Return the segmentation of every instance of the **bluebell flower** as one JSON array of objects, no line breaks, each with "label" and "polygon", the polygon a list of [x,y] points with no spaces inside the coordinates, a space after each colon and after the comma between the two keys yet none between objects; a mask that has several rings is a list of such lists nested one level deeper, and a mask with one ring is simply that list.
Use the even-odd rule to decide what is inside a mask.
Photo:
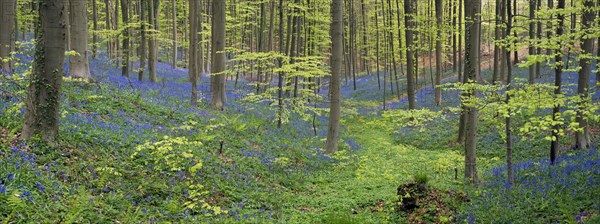
[{"label": "bluebell flower", "polygon": [[36,183],[35,187],[39,189],[41,191],[45,191],[45,187],[39,183]]},{"label": "bluebell flower", "polygon": [[0,185],[0,193],[5,193],[6,191],[6,187],[4,185]]},{"label": "bluebell flower", "polygon": [[13,180],[15,176],[13,173],[9,173],[7,177],[7,180]]}]

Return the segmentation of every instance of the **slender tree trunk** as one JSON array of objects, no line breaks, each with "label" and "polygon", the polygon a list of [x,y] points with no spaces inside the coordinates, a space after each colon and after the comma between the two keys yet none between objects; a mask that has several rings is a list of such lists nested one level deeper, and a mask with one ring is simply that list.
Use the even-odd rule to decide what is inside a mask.
[{"label": "slender tree trunk", "polygon": [[[495,20],[494,35],[494,39],[495,41],[499,41],[501,37],[500,36],[501,30],[500,26],[501,22],[501,9],[502,5],[500,0],[495,0]],[[492,83],[496,83],[498,80],[498,75],[500,63],[499,61],[501,57],[501,51],[500,46],[496,43],[494,42],[493,68],[492,79]]]},{"label": "slender tree trunk", "polygon": [[[470,81],[475,82],[479,76],[477,67],[480,61],[480,28],[479,24],[481,20],[480,14],[481,10],[481,0],[465,0],[466,33],[465,36],[466,49],[465,64],[465,75]],[[467,126],[465,140],[465,178],[472,183],[478,183],[478,178],[476,166],[477,122],[477,115],[478,111],[476,106],[469,106],[468,109],[466,119]],[[472,91],[469,95],[469,97],[477,97],[477,91]]]},{"label": "slender tree trunk", "polygon": [[[537,30],[536,31],[536,43],[539,45],[541,43],[542,27],[541,19],[539,17],[535,17],[538,19],[536,26]],[[535,66],[536,66],[535,70],[535,74],[536,78],[542,77],[541,76],[541,63],[539,62],[537,62]],[[539,11],[541,7],[541,4],[542,0],[536,0],[536,10]],[[536,49],[536,55],[540,55],[542,54],[541,50],[542,48],[538,46]]]},{"label": "slender tree trunk", "polygon": [[587,57],[580,57],[579,61],[579,65],[581,68],[578,73],[578,93],[581,98],[581,102],[579,104],[579,109],[577,113],[576,119],[583,131],[575,133],[576,139],[576,147],[579,149],[584,149],[589,147],[591,143],[590,139],[589,128],[587,124],[587,119],[583,113],[587,108],[590,102],[588,98],[589,85],[591,70],[591,64],[592,60],[588,58],[593,56],[594,40],[591,36],[593,32],[592,29],[594,27],[595,19],[595,10],[590,10],[595,7],[594,0],[584,0],[583,4],[585,9],[591,9],[583,11],[582,20],[582,29],[589,35],[583,36],[583,43],[581,47],[581,55],[590,55]]},{"label": "slender tree trunk", "polygon": [[[396,6],[397,14],[396,12],[397,18],[398,27],[397,31],[398,35],[397,41],[398,40],[399,57],[400,67],[399,65],[400,72],[404,77],[403,61],[402,56],[403,51],[402,50],[403,46],[402,31],[403,30],[401,27],[401,12],[400,7],[399,0],[396,0]],[[400,88],[398,88],[398,92],[400,92]]]},{"label": "slender tree trunk", "polygon": [[173,27],[172,34],[173,41],[172,58],[172,68],[175,69],[177,68],[177,64],[178,56],[177,58],[178,53],[178,49],[177,30],[177,12],[176,1],[172,0],[172,29]]},{"label": "slender tree trunk", "polygon": [[95,60],[97,54],[98,42],[98,38],[97,34],[98,30],[98,17],[97,2],[96,0],[92,0],[92,4],[93,22],[93,40],[92,47],[93,47],[92,52],[92,56]]},{"label": "slender tree trunk", "polygon": [[[535,46],[535,14],[536,0],[529,0],[529,35],[528,52],[530,56],[534,56],[536,51]],[[535,82],[535,66],[531,65],[533,66],[529,66],[528,71],[528,80],[529,84],[534,84]],[[518,58],[514,59],[518,61]]]},{"label": "slender tree trunk", "polygon": [[138,80],[143,80],[144,73],[146,69],[147,52],[146,47],[147,46],[146,29],[147,17],[146,19],[147,5],[147,1],[140,1],[141,6],[140,15],[141,24],[140,27],[140,67],[138,73]]},{"label": "slender tree trunk", "polygon": [[38,135],[47,143],[51,145],[57,145],[58,140],[61,84],[64,71],[63,68],[66,37],[66,10],[65,1],[61,0],[43,0],[38,3],[39,15],[36,27],[36,47],[26,102],[26,111],[24,117],[24,122],[21,137],[28,140],[34,136]]},{"label": "slender tree trunk", "polygon": [[440,84],[441,86],[442,64],[442,42],[441,37],[442,39],[442,34],[443,20],[442,22],[443,15],[443,11],[442,6],[443,8],[442,0],[435,0],[436,19],[437,25],[436,49],[436,63],[435,86],[435,104],[439,106],[441,105],[442,98],[441,89]]},{"label": "slender tree trunk", "polygon": [[331,57],[332,75],[330,83],[331,94],[330,99],[330,109],[326,147],[326,151],[329,153],[333,153],[338,150],[339,130],[339,126],[341,111],[341,87],[340,78],[342,70],[343,49],[343,0],[332,0],[331,7],[331,17],[332,15],[331,32],[332,43],[331,46]]},{"label": "slender tree trunk", "polygon": [[198,99],[197,92],[198,71],[197,66],[202,66],[201,64],[197,64],[198,42],[197,38],[198,28],[198,18],[197,13],[199,13],[197,5],[200,4],[200,0],[189,0],[189,21],[190,25],[189,42],[188,71],[189,77],[191,84],[191,104],[196,107]]},{"label": "slender tree trunk", "polygon": [[0,0],[0,13],[1,11],[0,20],[0,74],[4,72],[9,72],[12,70],[12,66],[8,59],[12,56],[10,55],[12,43],[13,32],[17,32],[15,28],[15,21],[16,13],[15,9],[17,2],[16,0]]},{"label": "slender tree trunk", "polygon": [[[498,81],[503,82],[506,80],[506,68],[510,65],[506,63],[506,47],[500,47],[500,64]],[[500,13],[501,20],[501,24],[505,25],[506,23],[506,4],[507,6],[509,0],[501,0]],[[500,28],[500,34],[502,39],[506,39],[509,34],[506,31],[505,27]]]},{"label": "slender tree trunk", "polygon": [[416,11],[414,11],[416,0],[405,0],[404,3],[405,16],[406,32],[405,39],[406,37],[406,43],[407,73],[407,93],[409,105],[409,109],[415,109],[415,74],[414,70],[415,64],[414,56],[413,35],[413,29],[415,29],[415,18]]},{"label": "slender tree trunk", "polygon": [[[129,77],[129,30],[130,29],[127,28],[123,29],[122,50],[122,76]],[[126,2],[130,0],[121,0],[122,17],[123,21],[125,27],[127,27],[129,22],[128,7],[128,3]],[[86,22],[87,24],[87,19]],[[87,30],[87,25],[86,28]]]},{"label": "slender tree trunk", "polygon": [[[452,9],[453,12],[452,17],[452,39],[453,61],[453,71],[456,72],[458,71],[457,52],[457,36],[456,32],[457,26],[457,13],[458,15],[457,9],[457,5],[460,0],[451,0],[452,4],[453,2]],[[460,80],[460,74],[459,76],[459,82]]]},{"label": "slender tree trunk", "polygon": [[202,75],[208,70],[207,67],[208,60],[205,56],[204,46],[204,37],[202,33],[203,31],[203,24],[204,22],[202,14],[204,12],[203,9],[202,4],[203,6],[202,0],[201,0],[197,2],[196,7],[196,12],[197,27],[198,25],[197,32],[197,39],[198,45],[196,54],[196,63],[197,63],[196,67],[198,78],[200,81],[202,79]]},{"label": "slender tree trunk", "polygon": [[[376,39],[376,67],[375,71],[377,75],[378,90],[379,89],[381,89],[380,72],[380,64],[379,66],[380,58],[379,50],[380,44],[379,28],[380,30],[378,18],[377,4],[375,4],[375,19]],[[385,101],[383,106],[384,108],[385,111]]]},{"label": "slender tree trunk", "polygon": [[369,52],[367,30],[367,24],[366,19],[368,16],[367,12],[365,8],[365,0],[361,0],[361,4],[362,22],[363,42],[362,41],[363,50],[362,54],[363,64],[363,71],[367,70],[367,75],[370,75],[369,66],[369,62],[368,58]]},{"label": "slender tree trunk", "polygon": [[[463,54],[462,47],[462,24],[463,18],[462,14],[463,0],[458,0],[458,22],[459,20],[458,29],[458,82],[466,83],[468,80],[467,76],[462,74],[462,52]],[[465,140],[467,121],[467,108],[461,103],[461,114],[459,120],[459,125],[457,141],[461,144],[465,144]],[[465,93],[460,93],[463,94]]]},{"label": "slender tree trunk", "polygon": [[[106,29],[109,30],[111,29],[111,17],[109,4],[109,0],[104,0],[105,6],[105,17]],[[109,36],[106,41],[107,53],[107,57],[110,58],[111,58],[113,53],[112,43],[112,38]]]},{"label": "slender tree trunk", "polygon": [[[282,124],[283,108],[283,71],[280,71],[278,75],[278,105],[277,128],[281,128]],[[281,54],[286,54],[286,49],[284,49],[284,31],[283,33],[284,25],[284,20],[283,0],[279,0],[279,28],[278,32],[279,38],[279,50]],[[280,70],[283,66],[283,58],[278,56],[278,62]]]},{"label": "slender tree trunk", "polygon": [[[546,33],[546,37],[549,39],[552,35],[552,26],[553,28],[552,21],[552,15],[550,15],[548,21],[546,25],[547,29]],[[549,10],[553,9],[554,5],[554,0],[548,0],[547,3],[548,10]],[[550,55],[553,54],[552,49],[548,48],[546,54]]]},{"label": "slender tree trunk", "polygon": [[465,0],[457,0],[458,2],[458,79],[460,80],[464,80],[463,68],[462,63],[463,65],[463,50],[462,45],[464,37],[462,33],[463,33],[463,4]]},{"label": "slender tree trunk", "polygon": [[226,20],[226,8],[225,1],[212,1],[212,8],[213,15],[212,24],[212,36],[211,40],[212,44],[211,54],[213,58],[212,61],[212,67],[211,72],[213,73],[211,77],[211,105],[218,110],[224,110],[226,102],[226,92],[225,88],[226,82],[225,68],[226,60],[225,50]]},{"label": "slender tree trunk", "polygon": [[[561,93],[562,77],[563,69],[562,58],[563,54],[562,49],[562,42],[557,40],[558,47],[556,48],[555,59],[556,66],[555,67],[555,97],[558,97]],[[552,134],[550,154],[550,158],[551,164],[555,164],[557,153],[559,149],[559,136],[561,125],[556,123],[553,127]],[[556,34],[558,36],[562,36],[564,31],[564,14],[561,13],[557,14],[558,25],[557,23]],[[561,105],[555,104],[553,110],[553,122],[555,122],[559,119],[560,113],[560,109]],[[565,0],[558,0],[558,10],[563,10],[565,7]],[[549,0],[549,9],[551,6],[550,2],[553,0]],[[551,33],[548,33],[549,37],[551,36]]]},{"label": "slender tree trunk", "polygon": [[87,7],[87,0],[70,0],[70,26],[71,35],[68,36],[71,38],[71,46],[73,51],[77,52],[77,55],[70,56],[69,63],[70,61],[70,76],[76,78],[91,80],[92,78],[89,67],[87,46],[88,40]]},{"label": "slender tree trunk", "polygon": [[152,29],[154,30],[148,39],[148,46],[149,50],[148,55],[148,64],[149,80],[152,82],[156,82],[156,67],[158,60],[158,46],[157,37],[158,33],[155,31],[159,29],[157,20],[158,16],[159,8],[159,0],[150,0],[149,3],[150,4],[149,11],[149,22]]},{"label": "slender tree trunk", "polygon": [[[505,118],[505,129],[506,137],[507,145],[506,143],[507,161],[507,181],[511,186],[514,182],[513,165],[513,148],[511,124],[511,110],[509,107],[508,112],[509,116]],[[508,105],[510,101],[510,94],[507,93],[512,89],[511,80],[512,82],[512,66],[507,66],[507,91],[506,95],[505,104]],[[508,22],[507,20],[507,33],[511,32],[513,24],[513,16],[511,13],[511,5],[509,0],[507,3]],[[510,54],[511,52],[509,47],[513,47],[512,42],[511,45],[507,46],[506,59],[507,64],[510,64]]]}]

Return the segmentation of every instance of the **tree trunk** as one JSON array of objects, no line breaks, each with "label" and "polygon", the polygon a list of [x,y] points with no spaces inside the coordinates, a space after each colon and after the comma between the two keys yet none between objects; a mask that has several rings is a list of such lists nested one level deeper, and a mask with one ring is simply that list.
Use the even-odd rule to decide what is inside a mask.
[{"label": "tree trunk", "polygon": [[[535,46],[535,14],[536,0],[529,0],[529,22],[528,20],[529,26],[529,35],[528,52],[530,56],[534,56],[536,51]],[[535,66],[533,65],[528,67],[528,80],[529,84],[534,84],[535,82]],[[518,61],[518,58],[514,59]]]},{"label": "tree trunk", "polygon": [[[466,45],[465,54],[465,76],[472,82],[476,82],[479,71],[477,67],[480,61],[480,28],[479,24],[481,20],[480,14],[481,10],[481,0],[467,0],[465,3],[465,25],[466,29],[465,40]],[[472,183],[478,183],[478,178],[476,166],[477,122],[477,114],[478,112],[476,106],[470,106],[467,110],[466,122],[467,124],[465,140],[465,178]],[[477,91],[471,91],[468,97],[477,97]]]},{"label": "tree trunk", "polygon": [[[536,43],[539,44],[541,43],[542,27],[541,19],[538,16],[537,20],[538,19],[536,26],[537,30],[536,31]],[[539,62],[537,62],[535,66],[536,66],[535,70],[535,74],[536,78],[540,78],[541,76],[541,63]],[[536,10],[539,11],[541,7],[541,4],[542,0],[536,0]],[[536,49],[536,55],[541,55],[542,52],[541,51],[542,48],[538,46]]]},{"label": "tree trunk", "polygon": [[212,8],[213,16],[212,23],[211,54],[213,58],[212,61],[212,67],[211,72],[213,73],[211,77],[211,104],[218,110],[223,110],[226,103],[226,93],[225,89],[226,81],[225,69],[226,57],[224,50],[225,50],[226,20],[226,13],[225,15],[226,8],[225,1],[212,1]]},{"label": "tree trunk", "polygon": [[97,55],[97,50],[98,46],[97,41],[98,43],[98,38],[97,34],[98,30],[98,18],[97,5],[96,0],[93,0],[92,2],[93,24],[93,31],[94,31],[93,35],[93,39],[92,48],[93,46],[92,53],[92,57],[95,59]]},{"label": "tree trunk", "polygon": [[[499,61],[501,57],[501,50],[498,44],[494,42],[493,68],[492,79],[492,83],[495,84],[498,80],[498,75],[500,63]],[[496,14],[495,19],[494,36],[494,40],[498,41],[501,38],[500,33],[501,27],[500,29],[501,19],[501,1],[499,0],[495,0],[495,12]]]},{"label": "tree trunk", "polygon": [[[582,112],[588,109],[586,105],[590,103],[588,97],[590,75],[591,73],[591,64],[592,60],[590,58],[593,56],[594,40],[591,36],[594,25],[595,15],[595,10],[585,10],[582,15],[582,28],[588,35],[582,37],[583,41],[581,48],[581,53],[579,61],[579,65],[581,68],[578,73],[578,93],[582,100],[579,105],[579,109],[577,113],[576,119],[583,131],[575,133],[576,139],[576,147],[579,149],[584,149],[589,147],[591,142],[590,139],[589,128],[587,124],[587,119]],[[584,0],[583,4],[584,9],[593,9],[595,5],[593,0]],[[586,54],[586,57],[581,56]]]},{"label": "tree trunk", "polygon": [[[278,75],[278,105],[277,128],[281,128],[282,124],[283,110],[283,71],[280,71]],[[279,0],[279,28],[278,32],[279,40],[279,49],[280,53],[284,55],[286,54],[286,50],[284,47],[284,31],[283,33],[284,25],[284,19],[283,0]],[[278,56],[278,62],[280,70],[283,66],[283,58]]]},{"label": "tree trunk", "polygon": [[15,27],[15,19],[16,15],[15,9],[17,2],[16,0],[0,0],[0,12],[3,12],[0,16],[0,70],[0,74],[4,72],[10,72],[12,69],[12,63],[5,59],[10,59],[11,55],[10,54],[13,40],[12,40],[14,32],[16,32]]},{"label": "tree trunk", "polygon": [[[498,78],[500,82],[504,82],[506,79],[505,75],[506,71],[506,69],[510,64],[511,63],[507,63],[506,56],[506,47],[500,47],[500,59],[499,78]],[[506,24],[506,4],[507,6],[509,0],[501,0],[500,12],[501,16],[501,22],[502,24]],[[505,39],[506,39],[509,34],[507,33],[505,28],[503,26],[500,31],[502,37],[500,38]]]},{"label": "tree trunk", "polygon": [[405,34],[406,42],[406,47],[407,69],[407,93],[409,105],[409,109],[416,109],[415,102],[415,67],[413,39],[413,29],[415,29],[415,13],[414,8],[417,0],[405,0],[404,3],[405,16],[406,36]]},{"label": "tree trunk", "polygon": [[148,9],[147,5],[147,1],[140,1],[141,6],[140,15],[141,24],[140,29],[140,67],[138,73],[138,80],[143,80],[144,73],[146,69],[147,52],[146,48],[147,44],[146,31],[146,24],[147,22],[146,13]]},{"label": "tree trunk", "polygon": [[[375,4],[375,19],[376,39],[376,43],[375,41],[376,49],[376,67],[375,71],[377,75],[378,90],[379,89],[381,89],[380,72],[380,63],[379,65],[380,59],[379,55],[380,57],[379,51],[380,43],[379,28],[380,30],[378,18],[377,4]],[[383,106],[385,111],[385,99],[384,101],[384,105]]]},{"label": "tree trunk", "polygon": [[172,29],[173,27],[172,34],[173,41],[172,58],[172,68],[175,69],[177,68],[177,64],[178,56],[177,58],[178,53],[178,49],[177,32],[177,12],[176,1],[172,0]]},{"label": "tree trunk", "polygon": [[[453,54],[452,58],[453,62],[453,71],[456,72],[458,71],[457,52],[457,38],[456,29],[455,31],[457,24],[457,5],[460,0],[451,0],[452,4],[452,13],[453,11],[452,18],[452,48]],[[460,78],[459,76],[459,80],[460,82]]]},{"label": "tree trunk", "polygon": [[190,25],[189,36],[189,49],[188,54],[189,52],[188,63],[188,72],[190,81],[192,86],[191,93],[191,104],[196,107],[197,101],[197,81],[198,71],[196,67],[199,66],[196,62],[198,43],[197,39],[198,27],[197,12],[198,14],[197,8],[198,9],[197,5],[200,4],[199,0],[189,0],[189,21]]},{"label": "tree trunk", "polygon": [[[555,62],[557,66],[555,66],[555,97],[557,97],[561,94],[562,76],[563,71],[562,58],[562,41],[557,42],[558,45],[555,56]],[[552,134],[550,154],[550,158],[551,164],[555,164],[556,159],[559,148],[559,136],[561,125],[556,123],[553,127]],[[560,13],[556,15],[558,22],[556,32],[556,36],[562,36],[564,31],[564,14]],[[555,122],[559,119],[560,107],[561,105],[555,104],[553,110],[553,122]],[[558,0],[558,10],[563,10],[565,7],[565,0]],[[548,31],[548,37],[552,36],[551,35],[550,31]],[[551,7],[550,2],[553,0],[549,0],[549,7]]]},{"label": "tree trunk", "polygon": [[43,0],[38,4],[39,15],[36,27],[36,47],[26,102],[26,111],[24,117],[24,122],[23,129],[21,134],[24,139],[29,139],[38,134],[44,142],[54,146],[58,144],[58,140],[61,82],[62,82],[65,46],[66,38],[66,10],[65,1],[61,0]]},{"label": "tree trunk", "polygon": [[343,0],[332,0],[331,7],[331,15],[332,19],[331,28],[331,66],[332,74],[330,82],[330,110],[328,126],[328,131],[326,145],[326,152],[333,153],[338,150],[339,131],[339,127],[341,111],[341,87],[340,78],[342,70],[343,56],[343,42],[344,44],[343,35]]},{"label": "tree trunk", "polygon": [[148,55],[148,62],[149,80],[152,82],[156,82],[156,67],[158,60],[158,49],[157,34],[158,36],[157,30],[159,29],[157,20],[158,16],[159,0],[150,0],[148,3],[150,4],[149,9],[149,23],[151,27],[154,31],[153,32],[148,39],[148,46],[149,50]]},{"label": "tree trunk", "polygon": [[367,22],[366,17],[368,17],[368,15],[365,6],[365,0],[361,0],[361,6],[362,20],[362,24],[363,42],[362,40],[363,51],[361,55],[363,61],[362,66],[363,64],[363,71],[365,70],[367,71],[367,75],[370,75],[369,66],[368,62],[369,64],[368,56],[369,52],[367,30]]},{"label": "tree trunk", "polygon": [[435,0],[436,19],[437,25],[436,49],[436,63],[435,86],[435,104],[439,106],[441,105],[442,98],[441,89],[440,84],[441,86],[442,64],[442,39],[441,41],[442,35],[442,29],[443,25],[442,16],[443,18],[442,0]]},{"label": "tree trunk", "polygon": [[[128,6],[128,2],[126,2],[130,0],[121,0],[122,19],[124,24],[123,24],[125,28],[123,29],[122,50],[122,76],[129,77],[129,30],[128,26],[129,20]],[[87,25],[87,21],[86,19],[86,23]]]},{"label": "tree trunk", "polygon": [[77,52],[77,54],[70,56],[69,63],[70,61],[70,76],[74,78],[79,78],[89,80],[93,79],[92,78],[89,67],[87,45],[88,47],[88,39],[87,6],[87,0],[70,0],[70,24],[71,30],[70,28],[71,35],[68,36],[71,38],[71,46],[73,51]]},{"label": "tree trunk", "polygon": [[[505,129],[506,137],[507,145],[506,143],[507,161],[507,181],[511,186],[514,182],[513,163],[513,144],[512,140],[511,119],[511,110],[512,109],[508,108],[508,117],[505,118]],[[507,91],[506,95],[505,104],[508,105],[510,101],[510,96],[508,93],[512,88],[511,82],[512,80],[512,66],[507,66]],[[507,18],[508,16],[507,25],[507,32],[510,33],[512,29],[513,20],[513,16],[511,12],[511,5],[509,0],[507,3]],[[511,59],[510,55],[511,51],[507,50],[506,53],[506,63],[510,64]],[[511,45],[507,46],[508,50],[513,46],[511,42]],[[530,67],[530,73],[532,68]],[[530,52],[531,54],[531,47]]]},{"label": "tree trunk", "polygon": [[[110,8],[109,0],[104,0],[105,6],[105,17],[106,29],[109,30],[111,29]],[[113,52],[112,43],[111,37],[107,37],[106,45],[107,49],[107,57],[110,58],[111,58]],[[141,1],[144,2],[146,1]]]}]

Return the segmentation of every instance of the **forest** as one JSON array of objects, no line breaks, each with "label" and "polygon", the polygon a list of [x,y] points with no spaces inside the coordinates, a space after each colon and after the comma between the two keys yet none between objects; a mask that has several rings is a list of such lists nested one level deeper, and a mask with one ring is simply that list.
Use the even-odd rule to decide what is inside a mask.
[{"label": "forest", "polygon": [[136,0],[0,0],[0,223],[423,223],[600,223],[600,90],[600,0]]}]

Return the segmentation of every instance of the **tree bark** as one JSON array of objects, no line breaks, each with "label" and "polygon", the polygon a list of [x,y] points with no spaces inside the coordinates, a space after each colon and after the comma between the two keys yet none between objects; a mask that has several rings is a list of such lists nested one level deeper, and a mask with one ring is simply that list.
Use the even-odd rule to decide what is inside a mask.
[{"label": "tree bark", "polygon": [[[283,71],[280,71],[278,75],[278,115],[277,128],[281,128],[282,124],[283,108],[283,84],[284,80],[283,75]],[[279,0],[279,28],[278,32],[279,40],[279,50],[281,54],[286,54],[286,50],[284,47],[284,19],[283,0]],[[279,68],[283,67],[283,57],[278,57]]]},{"label": "tree bark", "polygon": [[173,41],[172,58],[172,68],[175,69],[177,68],[178,43],[177,38],[177,12],[176,1],[172,0],[172,29],[173,27],[172,34]]},{"label": "tree bark", "polygon": [[146,26],[147,22],[146,13],[148,9],[147,5],[147,1],[140,1],[141,6],[140,15],[141,24],[140,27],[140,67],[138,73],[138,80],[143,80],[144,73],[146,69],[147,51],[146,47],[147,45],[146,30]]},{"label": "tree bark", "polygon": [[211,97],[212,95],[211,104],[218,110],[224,110],[226,102],[226,93],[225,89],[226,81],[225,69],[226,57],[224,50],[225,50],[226,21],[226,17],[225,13],[226,9],[225,1],[212,1],[212,8],[213,15],[212,24],[212,37],[211,41],[212,43],[211,54],[213,58],[212,61],[212,67],[211,72],[213,73],[211,77]]},{"label": "tree bark", "polygon": [[[535,46],[535,14],[536,0],[529,0],[529,22],[528,20],[529,26],[529,35],[528,52],[530,56],[534,56],[536,51]],[[528,67],[528,80],[529,84],[534,84],[535,82],[535,66],[533,65]],[[514,59],[518,61],[518,58]]]},{"label": "tree bark", "polygon": [[405,0],[404,3],[405,16],[406,34],[405,36],[406,40],[406,47],[407,69],[407,93],[409,105],[409,109],[416,109],[415,102],[415,67],[413,39],[413,29],[415,29],[415,12],[414,8],[417,0]]},{"label": "tree bark", "polygon": [[[505,129],[506,137],[507,145],[506,143],[507,161],[507,181],[511,186],[514,182],[513,163],[513,146],[511,124],[511,110],[512,109],[508,108],[508,117],[505,118]],[[510,96],[508,93],[512,88],[511,82],[512,80],[512,66],[507,66],[507,90],[505,102],[508,105],[510,101]],[[511,32],[513,25],[513,15],[511,12],[511,6],[510,1],[507,1],[507,18],[508,16],[507,25],[507,33]],[[506,57],[506,63],[510,65],[511,59],[510,55],[511,51],[509,49],[513,46],[507,46]],[[529,68],[531,73],[533,67],[533,66]],[[531,47],[530,52],[531,54]]]},{"label": "tree bark", "polygon": [[435,86],[435,104],[439,106],[441,105],[442,100],[441,87],[438,86],[441,85],[442,65],[442,39],[441,41],[442,35],[442,29],[443,25],[442,16],[443,18],[442,0],[435,0],[436,19],[437,25],[436,49],[436,63]]},{"label": "tree bark", "polygon": [[[592,60],[590,58],[593,56],[594,40],[591,36],[593,33],[592,28],[594,27],[595,19],[595,11],[593,9],[595,5],[593,0],[584,0],[583,5],[584,11],[582,15],[582,28],[588,35],[582,37],[583,41],[581,48],[581,52],[579,61],[579,65],[581,68],[578,73],[578,93],[581,98],[581,102],[579,104],[579,109],[577,113],[576,119],[583,131],[575,133],[576,139],[576,147],[579,149],[584,149],[589,147],[591,142],[590,139],[589,128],[587,123],[587,119],[583,113],[587,108],[590,102],[588,98],[589,85],[591,70],[591,64]],[[582,55],[586,55],[586,57],[582,57]]]},{"label": "tree bark", "polygon": [[98,44],[97,45],[98,39],[97,33],[98,29],[98,16],[97,5],[96,0],[94,0],[92,1],[93,7],[92,5],[93,21],[93,32],[94,30],[93,37],[93,42],[92,47],[93,45],[92,53],[92,57],[96,59]]},{"label": "tree bark", "polygon": [[17,2],[16,0],[0,0],[0,12],[2,13],[0,16],[0,74],[4,72],[10,72],[12,69],[12,63],[8,60],[12,56],[10,55],[12,43],[14,42],[13,37],[14,32],[16,32],[15,27],[15,21],[16,13],[15,9]]},{"label": "tree bark", "polygon": [[157,40],[158,20],[157,22],[159,7],[159,0],[150,0],[148,3],[150,4],[149,9],[149,21],[150,27],[154,30],[148,39],[148,46],[149,50],[148,55],[148,64],[149,80],[152,82],[156,82],[156,67],[158,60],[158,44]]},{"label": "tree bark", "polygon": [[198,31],[197,8],[198,10],[197,4],[200,4],[199,0],[189,0],[189,21],[190,25],[189,36],[189,49],[188,54],[189,52],[188,63],[188,71],[189,77],[191,84],[191,104],[196,107],[197,101],[197,81],[198,71],[196,67],[202,65],[198,65],[196,59],[198,50],[197,49],[198,45],[197,36]]},{"label": "tree bark", "polygon": [[[498,80],[498,75],[500,63],[499,61],[501,57],[501,51],[500,46],[496,43],[494,43],[493,67],[492,79],[492,83],[495,84]],[[502,5],[500,0],[495,0],[495,19],[494,36],[494,40],[498,41],[501,37],[500,34],[501,30],[500,26],[501,22],[501,9]]]},{"label": "tree bark", "polygon": [[331,28],[331,64],[332,74],[330,82],[330,110],[328,126],[328,131],[326,143],[326,152],[333,153],[338,150],[339,131],[339,127],[341,111],[341,105],[342,101],[341,96],[341,86],[340,77],[342,72],[343,54],[343,42],[344,44],[343,35],[343,0],[332,0],[331,7],[331,15],[332,19]]},{"label": "tree bark", "polygon": [[[479,75],[478,67],[480,54],[480,28],[479,24],[481,20],[480,14],[481,10],[481,0],[467,0],[465,3],[465,25],[466,29],[465,40],[466,45],[465,52],[465,76],[472,82],[476,82]],[[472,183],[478,183],[478,178],[476,166],[477,122],[477,117],[478,109],[474,106],[469,106],[467,110],[466,122],[467,124],[465,140],[465,178]],[[471,91],[468,97],[477,97],[477,91]]]},{"label": "tree bark", "polygon": [[77,54],[70,56],[69,60],[70,64],[70,76],[74,78],[79,78],[89,80],[93,79],[92,78],[89,67],[88,56],[88,27],[87,20],[88,22],[87,13],[87,0],[71,0],[69,5],[70,9],[69,17],[70,16],[71,35],[68,36],[71,38],[71,46],[73,51],[77,52]]},{"label": "tree bark", "polygon": [[61,82],[62,82],[65,46],[66,40],[66,14],[65,1],[61,0],[43,0],[38,4],[39,15],[36,27],[36,47],[32,70],[26,103],[26,111],[24,117],[24,122],[23,129],[21,134],[24,139],[29,139],[37,135],[39,135],[43,141],[51,145],[56,145],[58,140]]},{"label": "tree bark", "polygon": [[[129,21],[128,2],[126,2],[130,0],[121,0],[122,19],[124,24],[122,43],[122,67],[121,65],[122,71],[122,76],[129,77],[129,30],[128,25]],[[86,23],[87,25],[87,21],[86,19]]]},{"label": "tree bark", "polygon": [[[563,56],[562,49],[562,42],[557,40],[558,47],[555,54],[555,64],[556,62],[555,71],[555,97],[561,94],[562,76],[563,71],[562,56]],[[559,133],[561,128],[560,124],[553,125],[550,154],[550,158],[551,164],[555,164],[556,159],[559,148]],[[564,32],[564,14],[558,12],[557,16],[558,24],[557,23],[556,34],[558,36],[562,36]],[[558,120],[560,111],[560,105],[555,104],[553,110],[553,122],[556,122]],[[558,4],[557,6],[558,10],[563,10],[565,7],[565,0],[558,0]],[[548,30],[548,38],[552,34]],[[548,4],[549,3],[553,0],[549,0]],[[551,7],[551,5],[548,6]]]}]

